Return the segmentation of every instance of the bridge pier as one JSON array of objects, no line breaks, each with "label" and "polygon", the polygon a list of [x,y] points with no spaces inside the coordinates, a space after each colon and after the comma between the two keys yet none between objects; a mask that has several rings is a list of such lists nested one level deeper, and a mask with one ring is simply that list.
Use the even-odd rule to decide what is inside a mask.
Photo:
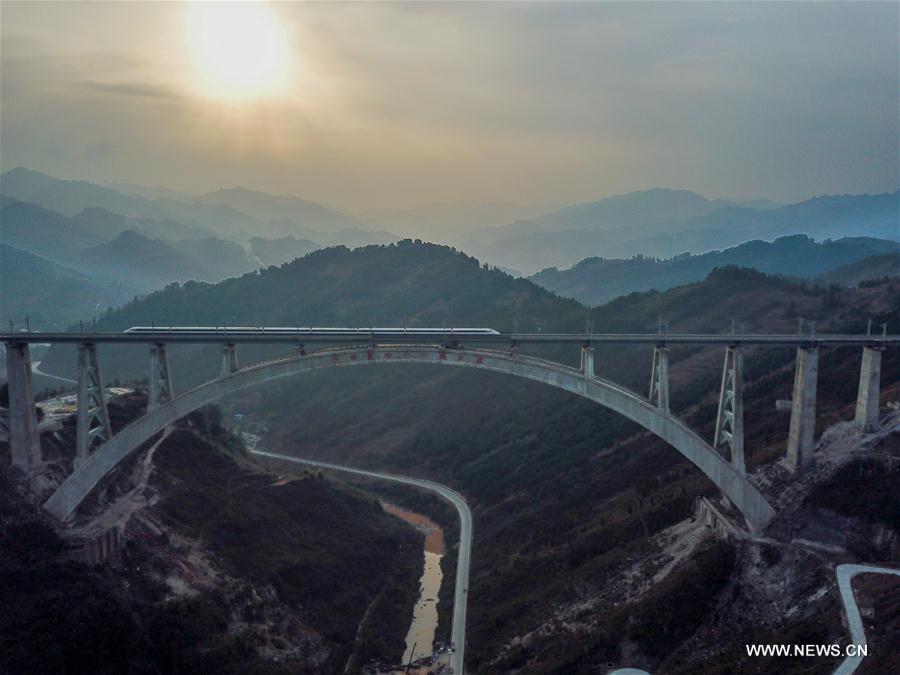
[{"label": "bridge pier", "polygon": [[593,378],[595,373],[594,364],[595,350],[591,347],[582,347],[581,364],[580,368],[585,377]]},{"label": "bridge pier", "polygon": [[815,435],[818,357],[818,348],[799,347],[797,353],[786,461],[787,467],[795,473],[803,473],[815,465],[814,449],[815,445]]},{"label": "bridge pier", "polygon": [[29,345],[25,343],[11,343],[6,344],[7,360],[7,376],[9,395],[8,426],[12,460],[12,464],[30,475],[38,469],[42,460],[40,438],[32,382],[32,375]]},{"label": "bridge pier", "polygon": [[95,445],[101,445],[111,439],[112,435],[105,392],[95,344],[81,344],[78,349],[77,388],[77,425],[75,466],[77,467],[88,458]]},{"label": "bridge pier", "polygon": [[670,412],[669,399],[669,379],[668,375],[669,369],[669,348],[658,346],[654,348],[649,400],[653,403],[662,411],[667,414]]},{"label": "bridge pier", "polygon": [[234,373],[239,369],[238,366],[236,347],[234,344],[226,344],[222,346],[222,364],[220,373],[220,377]]},{"label": "bridge pier", "polygon": [[713,447],[717,449],[729,448],[731,465],[742,475],[746,475],[746,469],[744,449],[742,374],[742,354],[738,347],[727,347],[722,377],[715,434]]},{"label": "bridge pier", "polygon": [[174,398],[174,393],[168,359],[166,345],[161,342],[150,346],[150,371],[149,388],[148,411],[152,411],[160,405]]},{"label": "bridge pier", "polygon": [[866,433],[873,432],[878,429],[878,422],[880,398],[880,379],[882,348],[872,347],[864,347],[862,357],[858,394],[855,417],[856,424]]}]

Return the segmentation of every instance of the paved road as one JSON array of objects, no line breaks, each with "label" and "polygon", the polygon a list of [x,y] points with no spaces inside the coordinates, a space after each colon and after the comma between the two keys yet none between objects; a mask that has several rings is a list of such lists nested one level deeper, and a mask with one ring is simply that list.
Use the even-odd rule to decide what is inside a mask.
[{"label": "paved road", "polygon": [[465,634],[467,599],[472,533],[472,518],[470,510],[462,496],[457,492],[447,487],[432,481],[358,469],[286,455],[255,450],[251,450],[252,454],[280,460],[315,466],[326,469],[351,473],[371,478],[408,484],[435,492],[455,506],[460,516],[460,544],[457,563],[454,606],[451,633],[451,639],[455,644],[456,649],[451,655],[450,661],[454,675],[463,673],[465,645]]},{"label": "paved road", "polygon": [[32,372],[35,374],[40,375],[44,377],[56,380],[69,384],[76,384],[78,383],[74,380],[44,372],[39,369],[41,361],[32,361]]},{"label": "paved road", "polygon": [[[854,564],[843,564],[836,568],[837,579],[851,634],[851,642],[856,645],[867,645],[866,638],[860,614],[852,588],[852,578],[858,574],[871,573],[890,574],[900,576],[900,570],[897,569]],[[863,660],[862,656],[855,655],[846,657],[839,667],[834,671],[834,675],[849,675],[854,672]]]}]

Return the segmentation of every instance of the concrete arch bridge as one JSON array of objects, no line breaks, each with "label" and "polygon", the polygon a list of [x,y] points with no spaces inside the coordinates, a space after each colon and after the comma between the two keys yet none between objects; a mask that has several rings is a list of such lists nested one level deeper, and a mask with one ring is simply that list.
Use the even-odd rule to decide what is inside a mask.
[{"label": "concrete arch bridge", "polygon": [[[120,333],[15,333],[0,336],[6,344],[10,401],[6,422],[14,464],[32,476],[41,466],[40,436],[33,403],[29,343],[65,342],[78,343],[76,468],[44,504],[45,510],[61,520],[69,519],[86,496],[118,465],[153,435],[193,411],[238,390],[326,368],[413,363],[472,368],[521,377],[571,392],[621,414],[667,442],[700,469],[739,510],[752,531],[763,531],[776,512],[747,478],[744,456],[742,378],[742,348],[747,345],[780,345],[798,348],[786,463],[799,473],[813,463],[816,385],[819,347],[854,344],[864,350],[855,422],[867,429],[877,424],[881,354],[884,349],[900,345],[900,336],[803,336],[535,334],[502,334],[486,329],[261,329],[179,328]],[[710,444],[669,411],[668,366],[670,344],[724,345],[725,351],[715,435]],[[97,343],[149,343],[150,387],[147,413],[112,435],[96,347]],[[594,375],[594,345],[606,343],[644,343],[654,350],[648,397]],[[166,349],[169,343],[217,343],[222,345],[222,366],[219,377],[176,395]],[[518,353],[519,344],[571,343],[582,346],[580,369]],[[294,356],[239,368],[236,348],[239,343],[288,343],[295,347]],[[329,344],[332,348],[307,354],[306,344]]]}]

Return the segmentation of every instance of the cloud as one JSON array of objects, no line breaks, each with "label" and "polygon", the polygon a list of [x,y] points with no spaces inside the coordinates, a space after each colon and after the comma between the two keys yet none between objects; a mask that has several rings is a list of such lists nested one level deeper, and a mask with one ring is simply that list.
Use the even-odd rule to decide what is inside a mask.
[{"label": "cloud", "polygon": [[180,100],[184,97],[173,89],[167,87],[137,82],[127,82],[111,83],[91,81],[81,83],[84,88],[100,93],[121,96],[170,100]]},{"label": "cloud", "polygon": [[[191,66],[190,35],[184,31],[184,5],[172,3],[60,3],[49,16],[40,3],[4,4],[2,78],[3,166],[26,165],[64,176],[155,184],[196,192],[234,184],[333,203],[348,209],[413,206],[430,202],[572,202],[656,186],[687,188],[712,196],[798,200],[820,193],[894,191],[898,183],[899,4],[891,3],[303,3],[272,4],[290,37],[296,79],[284,99],[233,105],[205,97]],[[93,157],[104,161],[84,162],[85,144],[94,144]]]}]

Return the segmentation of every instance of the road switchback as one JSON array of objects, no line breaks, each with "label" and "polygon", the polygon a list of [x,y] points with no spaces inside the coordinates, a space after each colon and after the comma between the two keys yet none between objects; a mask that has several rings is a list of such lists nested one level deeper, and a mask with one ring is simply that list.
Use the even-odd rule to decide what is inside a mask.
[{"label": "road switchback", "polygon": [[401,483],[432,491],[451,503],[456,508],[460,518],[460,543],[457,563],[455,592],[451,633],[451,639],[456,648],[449,656],[453,674],[462,674],[464,670],[465,634],[467,599],[472,533],[472,519],[471,512],[462,495],[448,487],[432,481],[404,476],[358,469],[319,461],[309,460],[287,455],[251,449],[251,454],[269,458],[354,474],[374,479]]}]

